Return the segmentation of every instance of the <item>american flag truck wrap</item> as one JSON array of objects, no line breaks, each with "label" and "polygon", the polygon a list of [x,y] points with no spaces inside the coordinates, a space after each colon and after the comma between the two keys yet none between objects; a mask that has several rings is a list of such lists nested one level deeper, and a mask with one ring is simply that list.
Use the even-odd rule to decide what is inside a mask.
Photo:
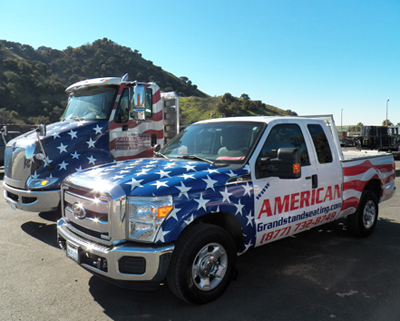
[{"label": "american flag truck wrap", "polygon": [[58,210],[60,202],[60,186],[65,177],[75,172],[79,172],[90,167],[123,160],[153,156],[153,145],[162,145],[178,133],[179,127],[179,97],[173,92],[161,93],[157,84],[128,81],[126,75],[121,78],[113,77],[89,79],[72,84],[65,91],[70,94],[68,104],[60,121],[46,126],[41,125],[35,130],[18,137],[7,143],[5,154],[5,162],[3,186],[5,199],[13,208],[27,211],[44,212]]},{"label": "american flag truck wrap", "polygon": [[394,193],[395,167],[392,155],[378,152],[342,154],[332,116],[313,117],[243,117],[207,120],[189,126],[165,145],[161,150],[155,150],[155,157],[108,164],[68,176],[62,186],[62,202],[63,216],[57,223],[59,245],[70,258],[94,274],[117,284],[143,290],[156,289],[165,280],[175,295],[189,303],[202,304],[214,300],[225,291],[235,273],[236,256],[251,249],[347,216],[349,230],[358,237],[366,237],[372,233],[377,223],[379,202],[389,199]]}]

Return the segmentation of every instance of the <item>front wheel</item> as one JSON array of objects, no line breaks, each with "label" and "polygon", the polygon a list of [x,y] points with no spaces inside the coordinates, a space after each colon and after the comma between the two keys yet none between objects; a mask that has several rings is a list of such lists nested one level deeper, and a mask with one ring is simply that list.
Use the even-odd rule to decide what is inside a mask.
[{"label": "front wheel", "polygon": [[360,237],[367,237],[372,234],[376,226],[378,218],[378,203],[377,196],[371,190],[367,190],[362,193],[359,205],[355,213],[347,217],[347,221],[349,229],[355,236]]},{"label": "front wheel", "polygon": [[197,304],[203,304],[216,299],[226,290],[235,272],[236,258],[236,248],[233,240],[229,233],[220,227],[208,224],[196,224],[186,230],[178,241],[177,241],[167,278],[169,286],[174,294],[179,298],[190,303]]}]

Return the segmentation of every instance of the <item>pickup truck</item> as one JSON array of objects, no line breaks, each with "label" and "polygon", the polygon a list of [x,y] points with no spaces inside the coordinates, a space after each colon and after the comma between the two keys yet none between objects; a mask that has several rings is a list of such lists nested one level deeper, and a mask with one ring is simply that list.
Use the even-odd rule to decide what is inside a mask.
[{"label": "pickup truck", "polygon": [[395,191],[395,166],[392,154],[374,152],[342,154],[333,116],[313,117],[238,117],[200,121],[186,128],[161,149],[155,148],[153,158],[124,161],[97,167],[68,176],[62,184],[62,216],[57,225],[58,243],[70,258],[94,274],[118,285],[141,290],[153,290],[166,281],[174,294],[182,300],[195,304],[207,303],[219,297],[227,288],[236,271],[236,258],[250,249],[290,236],[346,216],[348,228],[357,237],[367,237],[374,231],[378,217],[378,203],[389,199]]}]

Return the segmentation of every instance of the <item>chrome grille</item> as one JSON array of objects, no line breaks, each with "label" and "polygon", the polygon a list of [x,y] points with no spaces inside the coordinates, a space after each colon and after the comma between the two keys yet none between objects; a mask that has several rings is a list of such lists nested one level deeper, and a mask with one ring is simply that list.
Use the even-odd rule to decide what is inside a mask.
[{"label": "chrome grille", "polygon": [[[75,233],[89,240],[107,245],[110,244],[112,237],[112,229],[110,215],[111,203],[112,201],[110,196],[104,193],[95,192],[81,187],[73,186],[64,186],[62,192],[64,215],[69,223],[68,228]],[[84,213],[83,217],[77,215],[76,210],[74,213],[74,204],[82,208]]]}]

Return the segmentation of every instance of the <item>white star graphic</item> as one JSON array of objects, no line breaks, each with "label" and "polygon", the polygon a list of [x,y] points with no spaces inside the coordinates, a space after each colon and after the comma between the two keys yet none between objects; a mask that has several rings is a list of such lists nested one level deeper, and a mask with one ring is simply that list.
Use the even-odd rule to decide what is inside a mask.
[{"label": "white star graphic", "polygon": [[164,168],[165,169],[172,168],[177,164],[174,162],[170,163],[167,163]]},{"label": "white star graphic", "polygon": [[193,176],[196,174],[184,174],[181,176],[178,177],[183,177],[184,179],[185,180],[189,178],[196,180],[194,179],[197,179]]},{"label": "white star graphic", "polygon": [[247,181],[246,185],[242,185],[242,186],[244,189],[245,190],[243,195],[244,197],[247,193],[250,197],[251,195],[251,193],[250,193],[253,188],[252,185],[251,187]]},{"label": "white star graphic", "polygon": [[214,180],[209,177],[209,175],[207,175],[207,179],[203,179],[203,181],[207,184],[206,189],[206,190],[210,188],[215,191],[214,186],[215,183],[217,183],[217,180]]},{"label": "white star graphic", "polygon": [[222,202],[226,201],[225,200],[229,202],[231,202],[229,198],[232,194],[233,193],[229,193],[226,186],[225,185],[225,190],[223,193],[221,190],[220,194],[221,194],[223,198]]},{"label": "white star graphic", "polygon": [[169,173],[172,171],[166,171],[168,172],[161,170],[158,172],[155,173],[160,175],[160,179],[164,177],[166,177],[170,178]]},{"label": "white star graphic", "polygon": [[53,177],[51,173],[49,177],[46,177],[46,179],[52,179]]},{"label": "white star graphic", "polygon": [[229,173],[225,173],[230,177],[233,177],[237,175],[234,173],[233,172],[231,169]]},{"label": "white star graphic", "polygon": [[92,154],[90,157],[85,157],[88,159],[89,163],[90,164],[91,164],[95,165],[95,161],[98,160],[94,158]]},{"label": "white star graphic", "polygon": [[192,222],[193,222],[194,218],[192,213],[191,218],[190,216],[188,220],[184,220],[184,222],[187,226],[188,225]]},{"label": "white star graphic", "polygon": [[175,208],[169,213],[168,218],[168,219],[170,218],[174,218],[177,222],[178,220],[178,218],[176,214],[182,209],[180,208],[173,207]]},{"label": "white star graphic", "polygon": [[156,242],[160,241],[161,242],[165,242],[164,237],[164,236],[170,232],[171,231],[164,231],[161,229],[160,229],[157,235],[157,237],[155,241]]},{"label": "white star graphic", "polygon": [[180,190],[180,193],[178,197],[181,197],[183,195],[187,197],[189,200],[189,197],[187,193],[191,188],[192,187],[186,187],[182,181],[181,180],[181,185],[180,187],[176,186],[176,188]]},{"label": "white star graphic", "polygon": [[144,180],[137,180],[133,178],[132,178],[130,183],[126,183],[124,184],[131,185],[131,192],[134,188],[139,187],[143,187],[140,183]]},{"label": "white star graphic", "polygon": [[233,204],[236,206],[237,210],[235,214],[236,216],[239,212],[241,216],[242,214],[242,210],[244,206],[244,205],[241,204],[241,200],[240,198],[238,204]]},{"label": "white star graphic", "polygon": [[145,169],[143,168],[140,172],[136,173],[136,176],[145,175],[146,175],[149,170],[150,172],[150,169]]},{"label": "white star graphic", "polygon": [[203,199],[203,195],[201,192],[199,199],[194,199],[194,201],[198,202],[199,205],[198,206],[197,210],[200,210],[198,209],[203,208],[206,212],[207,208],[206,210],[206,204],[211,200],[207,200]]},{"label": "white star graphic", "polygon": [[116,180],[117,179],[123,178],[125,176],[121,175],[115,175],[112,179]]},{"label": "white star graphic", "polygon": [[96,141],[93,141],[91,137],[90,140],[85,142],[88,144],[88,148],[92,148],[90,147],[94,148],[95,146],[94,145]]},{"label": "white star graphic", "polygon": [[95,128],[92,129],[94,130],[96,134],[102,134],[102,127],[99,127],[98,123]]},{"label": "white star graphic", "polygon": [[64,160],[62,163],[58,164],[60,167],[59,171],[60,170],[62,169],[66,170],[66,166],[70,163],[66,163]]},{"label": "white star graphic", "polygon": [[243,169],[250,173],[250,168],[249,164],[246,164],[246,167],[245,165]]},{"label": "white star graphic", "polygon": [[218,170],[209,168],[206,170],[210,173],[208,174],[217,173],[218,173]]},{"label": "white star graphic", "polygon": [[186,169],[188,173],[190,170],[196,171],[195,168],[195,166],[187,165],[184,166]]},{"label": "white star graphic", "polygon": [[81,166],[79,168],[75,168],[76,171],[79,172],[83,170]]},{"label": "white star graphic", "polygon": [[76,153],[78,152],[76,150],[72,155],[71,153],[72,159],[77,158],[75,159],[79,159],[80,154]]},{"label": "white star graphic", "polygon": [[169,187],[167,184],[167,182],[158,181],[157,180],[155,184],[149,184],[152,185],[157,186],[157,190],[160,189],[158,188],[162,186],[165,187]]},{"label": "white star graphic", "polygon": [[245,248],[243,252],[243,253],[247,251],[248,251],[248,250],[252,245],[252,241],[250,240],[248,244],[245,244]]},{"label": "white star graphic", "polygon": [[59,134],[59,132],[55,132],[54,134],[53,132],[53,139],[60,138],[61,138]]},{"label": "white star graphic", "polygon": [[71,136],[71,140],[75,139],[73,138],[78,138],[76,134],[77,134],[77,131],[73,131],[72,128],[69,133],[67,134]]},{"label": "white star graphic", "polygon": [[63,152],[67,152],[66,147],[67,149],[68,145],[63,145],[63,143],[61,143],[59,147],[56,148],[60,150],[60,154]]},{"label": "white star graphic", "polygon": [[49,155],[45,155],[47,156],[47,163],[45,160],[44,162],[44,166],[45,168],[48,164],[52,163],[52,161],[48,156]]},{"label": "white star graphic", "polygon": [[250,210],[249,215],[246,216],[247,220],[248,220],[246,226],[250,225],[253,226],[253,218]]},{"label": "white star graphic", "polygon": [[31,175],[32,180],[33,179],[37,179],[39,175],[38,175],[36,171],[35,172],[35,173]]}]

